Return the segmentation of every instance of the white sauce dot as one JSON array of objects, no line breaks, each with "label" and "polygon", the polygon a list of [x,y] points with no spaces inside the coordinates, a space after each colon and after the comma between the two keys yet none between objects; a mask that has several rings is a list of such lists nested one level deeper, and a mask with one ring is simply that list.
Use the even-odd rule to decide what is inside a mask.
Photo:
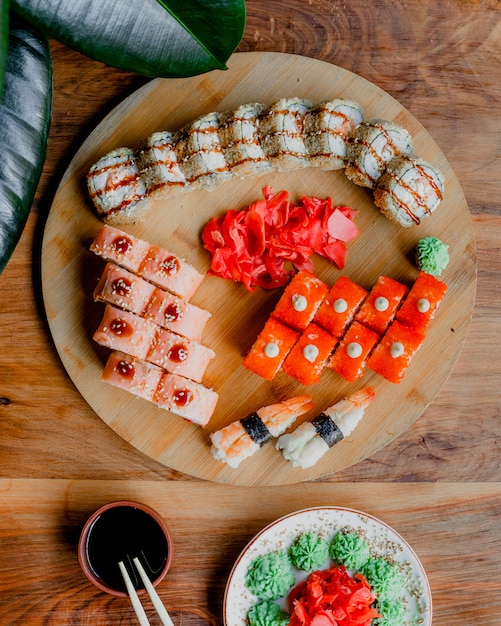
[{"label": "white sauce dot", "polygon": [[311,344],[307,344],[303,349],[303,355],[305,359],[312,363],[315,361],[319,354],[319,350],[316,345]]},{"label": "white sauce dot", "polygon": [[338,298],[333,304],[334,311],[337,313],[343,313],[347,310],[348,306],[346,300],[342,298]]},{"label": "white sauce dot", "polygon": [[395,342],[391,344],[390,351],[392,358],[397,358],[403,355],[405,350],[404,345],[400,342]]},{"label": "white sauce dot", "polygon": [[306,310],[307,306],[307,300],[304,295],[298,294],[294,294],[291,299],[292,301],[292,305],[295,310],[299,312]]},{"label": "white sauce dot", "polygon": [[387,310],[389,306],[389,302],[387,298],[382,296],[375,299],[374,305],[377,311],[382,312],[386,311]]},{"label": "white sauce dot", "polygon": [[419,312],[424,313],[428,312],[430,308],[431,304],[426,298],[422,298],[418,300],[417,304],[417,308]]},{"label": "white sauce dot", "polygon": [[278,355],[280,351],[279,347],[276,343],[272,342],[269,343],[265,345],[264,352],[265,356],[270,358],[274,358]]},{"label": "white sauce dot", "polygon": [[354,359],[360,357],[362,353],[362,347],[359,343],[355,342],[352,342],[347,345],[346,351],[349,357]]}]

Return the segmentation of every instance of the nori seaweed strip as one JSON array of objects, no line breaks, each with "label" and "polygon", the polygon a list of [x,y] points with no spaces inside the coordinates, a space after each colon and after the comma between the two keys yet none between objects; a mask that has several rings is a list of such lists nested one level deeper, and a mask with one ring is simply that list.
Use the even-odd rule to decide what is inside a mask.
[{"label": "nori seaweed strip", "polygon": [[330,417],[324,413],[321,413],[313,419],[311,423],[313,424],[317,433],[325,442],[328,446],[330,448],[343,439],[344,435],[340,429]]},{"label": "nori seaweed strip", "polygon": [[255,411],[249,415],[241,420],[240,419],[242,425],[254,442],[261,446],[273,438],[263,421]]}]

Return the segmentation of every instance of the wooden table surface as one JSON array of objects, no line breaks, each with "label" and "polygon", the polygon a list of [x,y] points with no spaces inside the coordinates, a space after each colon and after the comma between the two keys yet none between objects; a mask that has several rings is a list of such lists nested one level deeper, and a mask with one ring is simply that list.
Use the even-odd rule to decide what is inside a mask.
[{"label": "wooden table surface", "polygon": [[275,517],[309,506],[332,504],[363,510],[388,522],[412,544],[428,573],[434,600],[434,626],[447,626],[454,623],[501,624],[501,444],[501,159],[501,13],[498,0],[409,1],[353,0],[348,3],[335,0],[247,0],[247,27],[239,51],[283,51],[328,61],[361,75],[394,96],[422,123],[444,152],[463,188],[470,209],[477,249],[478,275],[476,304],[468,337],[454,369],[437,397],[411,428],[373,456],[322,481],[284,487],[244,488],[199,481],[164,467],[126,444],[92,411],[74,387],[61,364],[46,324],[40,284],[40,252],[44,225],[61,176],[84,139],[110,110],[149,79],[103,66],[53,41],[54,112],[45,167],[25,232],[0,281],[0,606],[3,624],[136,624],[129,601],[104,595],[83,578],[76,555],[76,541],[85,518],[102,503],[119,498],[132,498],[150,504],[165,517],[174,534],[175,563],[159,590],[177,625],[221,624],[224,585],[234,560],[249,539]]}]

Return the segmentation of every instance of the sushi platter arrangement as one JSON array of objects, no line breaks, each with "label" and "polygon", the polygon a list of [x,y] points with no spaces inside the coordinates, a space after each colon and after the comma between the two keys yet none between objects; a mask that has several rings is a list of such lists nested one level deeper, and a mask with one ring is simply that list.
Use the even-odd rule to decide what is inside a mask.
[{"label": "sushi platter arrangement", "polygon": [[[450,372],[462,346],[472,315],[476,276],[475,248],[468,209],[459,183],[441,150],[419,122],[390,95],[358,76],[327,63],[280,53],[245,53],[232,56],[228,70],[181,81],[153,80],[117,107],[88,137],[63,176],[47,222],[42,251],[42,276],[45,307],[53,338],[66,370],[87,402],[116,433],[147,455],[176,470],[208,480],[238,484],[283,484],[320,478],[367,458],[411,426],[436,396]],[[256,211],[245,214],[250,229],[243,238],[251,250],[288,250],[287,265],[269,257],[267,268],[234,264],[226,248],[243,229],[235,217],[243,207],[255,207],[266,189],[287,190],[296,218],[275,227],[272,239],[259,243]],[[450,260],[440,279],[421,272],[414,257],[418,242],[435,236],[447,244]],[[319,204],[304,203],[304,198],[325,199],[321,214],[330,238],[311,237],[312,255],[303,247],[287,248],[291,236],[304,238],[298,223],[310,223],[317,233]],[[349,142],[338,132],[327,132],[335,119],[344,119]]]}]

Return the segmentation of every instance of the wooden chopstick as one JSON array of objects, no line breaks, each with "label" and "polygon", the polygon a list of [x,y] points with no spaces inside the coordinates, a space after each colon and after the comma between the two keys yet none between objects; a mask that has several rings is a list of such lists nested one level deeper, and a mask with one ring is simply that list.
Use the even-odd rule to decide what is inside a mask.
[{"label": "wooden chopstick", "polygon": [[[139,574],[147,592],[161,621],[164,626],[174,626],[174,625],[169,615],[155,589],[138,558],[134,556],[133,562]],[[141,626],[149,626],[149,622],[143,607],[137,594],[124,563],[121,560],[119,567],[132,604]]]}]

